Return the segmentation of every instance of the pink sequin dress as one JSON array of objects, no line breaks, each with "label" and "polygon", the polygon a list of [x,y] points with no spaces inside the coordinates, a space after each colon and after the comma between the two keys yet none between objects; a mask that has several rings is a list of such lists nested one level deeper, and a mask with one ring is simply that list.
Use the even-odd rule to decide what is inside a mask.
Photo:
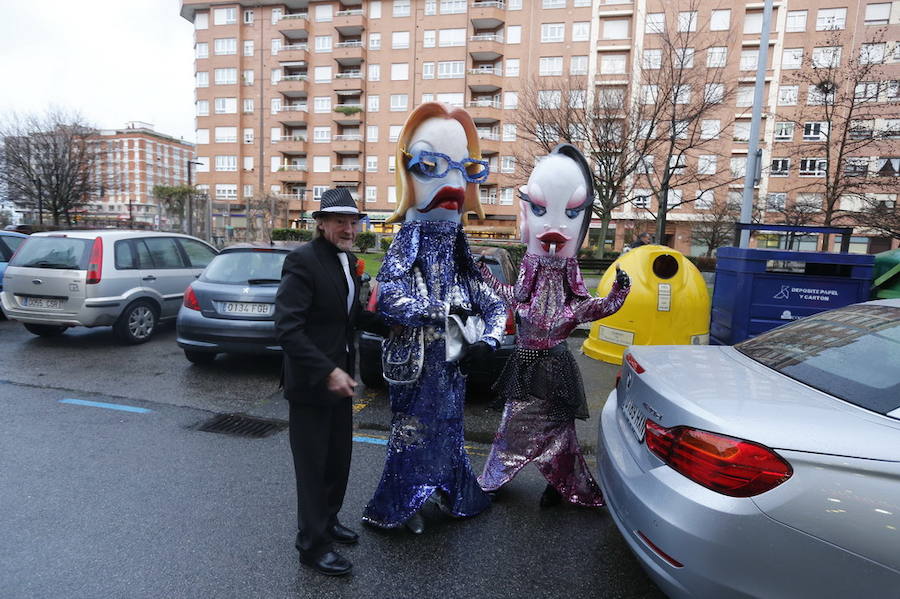
[{"label": "pink sequin dress", "polygon": [[483,267],[488,282],[516,314],[518,325],[517,352],[508,361],[494,388],[505,401],[504,412],[484,469],[478,480],[484,491],[496,490],[509,481],[528,463],[534,462],[548,482],[570,503],[598,507],[604,504],[602,494],[585,461],[576,436],[574,419],[588,417],[585,395],[579,369],[565,341],[577,325],[611,315],[621,307],[630,289],[614,285],[606,298],[592,298],[586,288],[576,259],[525,254],[515,286],[501,284]]}]

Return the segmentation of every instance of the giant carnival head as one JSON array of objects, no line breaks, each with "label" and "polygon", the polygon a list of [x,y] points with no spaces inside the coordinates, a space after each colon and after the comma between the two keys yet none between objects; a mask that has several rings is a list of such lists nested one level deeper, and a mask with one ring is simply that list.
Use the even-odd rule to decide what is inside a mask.
[{"label": "giant carnival head", "polygon": [[398,208],[386,222],[426,220],[460,221],[463,214],[472,210],[482,219],[484,215],[478,196],[478,184],[484,182],[489,174],[488,163],[481,158],[476,128],[469,114],[462,109],[450,108],[439,102],[428,102],[422,104],[411,112],[400,134],[396,153],[397,171],[396,175]]},{"label": "giant carnival head", "polygon": [[564,258],[574,257],[582,243],[587,232],[594,195],[591,173],[586,159],[577,148],[569,144],[560,144],[553,149],[549,155],[540,160],[533,170],[526,185],[520,188],[521,234],[529,253]]}]

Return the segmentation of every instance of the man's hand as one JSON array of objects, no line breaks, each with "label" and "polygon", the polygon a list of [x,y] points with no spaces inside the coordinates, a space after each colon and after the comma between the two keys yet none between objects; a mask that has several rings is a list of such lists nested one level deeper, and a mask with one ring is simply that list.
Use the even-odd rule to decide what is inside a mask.
[{"label": "man's hand", "polygon": [[340,397],[352,397],[354,393],[354,389],[357,385],[356,381],[340,368],[336,367],[328,376],[326,382],[327,389]]},{"label": "man's hand", "polygon": [[615,280],[618,284],[620,288],[626,288],[630,287],[631,283],[629,275],[624,271],[617,265],[616,268],[616,276]]}]

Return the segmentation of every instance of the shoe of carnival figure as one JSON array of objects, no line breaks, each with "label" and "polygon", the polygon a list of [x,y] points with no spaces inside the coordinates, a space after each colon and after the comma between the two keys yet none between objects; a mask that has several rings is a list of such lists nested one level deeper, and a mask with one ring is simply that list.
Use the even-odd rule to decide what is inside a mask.
[{"label": "shoe of carnival figure", "polygon": [[424,521],[418,510],[433,496],[444,511],[459,517],[476,515],[489,506],[491,498],[481,490],[463,446],[463,406],[467,381],[444,342],[448,319],[466,323],[482,319],[485,328],[478,330],[463,361],[480,358],[498,347],[505,327],[506,309],[502,300],[488,287],[473,259],[461,225],[462,214],[471,210],[484,217],[478,198],[478,184],[488,178],[488,162],[481,160],[476,128],[466,111],[446,108],[443,104],[431,102],[420,105],[410,114],[399,138],[397,156],[398,210],[387,222],[404,221],[388,250],[377,278],[380,286],[378,310],[394,330],[383,346],[383,370],[389,384],[392,424],[382,479],[363,515],[363,522],[388,529],[404,524],[416,534],[424,531]]},{"label": "shoe of carnival figure", "polygon": [[518,324],[517,350],[509,359],[494,388],[505,402],[501,423],[479,482],[484,490],[493,493],[510,480],[528,463],[534,462],[548,482],[540,503],[545,507],[564,500],[583,506],[600,506],[604,504],[601,492],[586,464],[576,437],[574,420],[588,418],[584,388],[578,367],[566,344],[567,337],[578,324],[593,321],[613,314],[622,306],[630,289],[629,276],[620,270],[608,297],[593,299],[585,287],[576,257],[587,231],[594,194],[589,167],[584,157],[573,145],[561,144],[535,167],[526,185],[520,189],[521,205],[521,234],[527,248],[516,284],[511,286],[500,284],[484,269],[486,279],[515,312]]}]

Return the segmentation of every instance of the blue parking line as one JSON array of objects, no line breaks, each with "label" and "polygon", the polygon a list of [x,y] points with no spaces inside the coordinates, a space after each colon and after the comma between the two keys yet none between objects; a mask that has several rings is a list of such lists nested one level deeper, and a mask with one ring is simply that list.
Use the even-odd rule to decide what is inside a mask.
[{"label": "blue parking line", "polygon": [[137,413],[150,413],[153,411],[148,409],[125,405],[99,402],[68,398],[59,400],[60,403],[102,408]]},{"label": "blue parking line", "polygon": [[372,437],[360,436],[354,436],[352,441],[358,442],[374,444],[379,445],[387,445],[388,441],[384,439]]}]

